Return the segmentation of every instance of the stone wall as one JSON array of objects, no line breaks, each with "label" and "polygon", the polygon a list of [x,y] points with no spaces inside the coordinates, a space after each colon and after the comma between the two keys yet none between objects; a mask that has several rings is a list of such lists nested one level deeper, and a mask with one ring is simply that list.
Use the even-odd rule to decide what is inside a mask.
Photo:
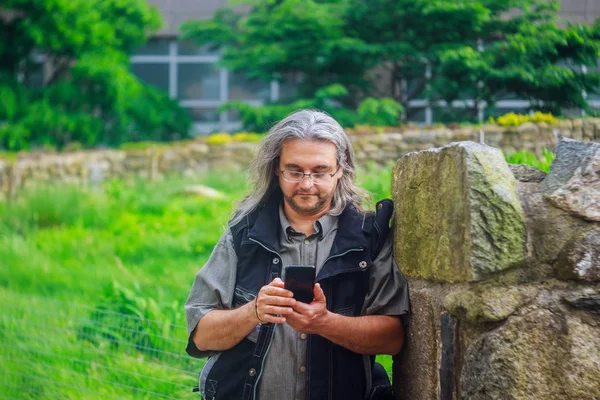
[{"label": "stone wall", "polygon": [[[200,138],[196,141],[175,143],[142,150],[111,150],[78,152],[54,154],[42,153],[21,153],[15,161],[0,160],[0,198],[15,195],[21,188],[35,185],[41,182],[61,182],[85,185],[96,184],[108,179],[141,177],[147,179],[160,179],[169,174],[191,176],[212,169],[247,167],[255,152],[256,144],[239,142],[224,144],[212,144]],[[407,129],[397,133],[351,135],[358,163],[375,162],[381,164],[395,161],[407,153],[445,145],[452,142],[471,140],[479,141],[479,131],[475,128],[414,130]],[[486,144],[509,151],[524,149],[540,154],[544,147],[553,149],[559,137],[570,137],[583,141],[600,140],[600,119],[591,118],[582,120],[564,120],[553,126],[528,123],[516,128],[503,128],[491,125],[484,127]]]},{"label": "stone wall", "polygon": [[505,164],[499,149],[468,142],[459,143],[406,155],[394,167],[393,194],[396,206],[394,217],[394,256],[409,283],[413,316],[407,332],[405,347],[394,363],[394,382],[398,399],[580,399],[600,399],[600,143],[562,139],[556,148],[557,156],[548,175],[532,167]]}]

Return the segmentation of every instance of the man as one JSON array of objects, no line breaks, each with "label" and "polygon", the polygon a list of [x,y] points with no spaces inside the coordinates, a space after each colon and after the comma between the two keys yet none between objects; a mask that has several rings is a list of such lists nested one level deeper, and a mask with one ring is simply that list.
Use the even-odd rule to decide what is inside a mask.
[{"label": "man", "polygon": [[[366,399],[388,389],[380,387],[373,377],[375,354],[397,354],[404,343],[403,317],[407,316],[409,308],[406,282],[392,260],[389,227],[392,205],[390,199],[377,204],[377,213],[365,213],[360,206],[366,194],[354,184],[354,154],[349,139],[339,124],[327,114],[312,110],[302,110],[292,114],[273,127],[261,143],[251,169],[254,190],[242,201],[207,263],[197,275],[185,308],[189,337],[187,352],[194,357],[209,357],[200,377],[200,390],[205,399]],[[309,304],[295,300],[280,278],[283,266],[306,263],[317,267],[314,300]]]}]

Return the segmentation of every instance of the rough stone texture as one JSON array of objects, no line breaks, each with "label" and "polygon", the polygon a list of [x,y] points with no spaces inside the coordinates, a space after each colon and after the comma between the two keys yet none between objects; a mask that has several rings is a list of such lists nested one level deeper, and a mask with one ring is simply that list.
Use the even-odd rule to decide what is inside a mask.
[{"label": "rough stone texture", "polygon": [[422,399],[436,399],[439,393],[438,384],[439,333],[438,320],[439,311],[434,303],[431,290],[420,288],[416,284],[409,286],[411,301],[412,316],[406,334],[404,348],[394,363],[395,391],[399,399],[405,400]]},{"label": "rough stone texture", "polygon": [[600,281],[600,226],[597,230],[576,235],[569,240],[563,248],[554,264],[554,268],[558,277],[562,279],[568,279],[588,281]]},{"label": "rough stone texture", "polygon": [[521,317],[513,317],[503,326],[484,335],[468,349],[461,377],[463,398],[476,400],[491,399],[600,399],[600,328],[584,324],[577,317],[566,316],[542,309],[537,309]]},{"label": "rough stone texture", "polygon": [[478,287],[474,289],[460,289],[452,292],[445,298],[443,302],[445,309],[455,316],[460,317],[473,322],[491,322],[504,320],[529,301],[536,296],[537,292],[536,288],[529,286],[522,286],[508,287],[487,285]]},{"label": "rough stone texture", "polygon": [[516,189],[520,199],[525,216],[527,231],[527,248],[528,255],[543,263],[553,263],[566,242],[579,232],[586,231],[593,229],[594,223],[577,218],[554,206],[547,200],[543,196],[541,184],[533,182],[516,182]]},{"label": "rough stone texture", "polygon": [[[399,399],[421,400],[496,399],[600,399],[600,282],[599,275],[600,223],[583,219],[559,208],[543,197],[544,174],[535,169],[522,166],[511,166],[510,173],[503,160],[486,155],[484,164],[479,160],[485,157],[466,156],[467,150],[455,146],[409,155],[400,160],[394,171],[394,199],[396,203],[394,238],[396,258],[409,283],[413,314],[405,349],[395,360],[394,383]],[[503,170],[517,178],[514,187],[522,208],[526,232],[527,255],[507,269],[496,269],[475,281],[460,276],[466,269],[454,268],[454,277],[425,276],[420,272],[446,265],[456,266],[457,254],[465,254],[464,241],[473,239],[472,235],[489,240],[482,232],[470,228],[478,215],[495,216],[504,230],[511,225],[489,190],[497,180],[481,173],[492,169]],[[536,134],[543,134],[549,127],[541,125]],[[478,179],[471,179],[470,168],[477,172]],[[436,244],[450,242],[449,250]]]},{"label": "rough stone texture", "polygon": [[551,167],[550,172],[543,183],[544,193],[547,199],[558,207],[576,216],[593,221],[600,221],[600,143],[587,143],[579,142],[569,139],[562,139],[556,149],[556,158]]},{"label": "rough stone texture", "polygon": [[546,173],[535,167],[527,165],[519,164],[508,164],[511,171],[517,180],[521,182],[534,182],[538,183],[542,181],[546,177]]},{"label": "rough stone texture", "polygon": [[575,294],[564,298],[571,306],[597,315],[600,315],[600,294],[592,294],[588,295],[582,294]]},{"label": "rough stone texture", "polygon": [[515,180],[498,149],[469,142],[462,142],[449,145],[443,148],[409,154],[398,161],[394,169],[393,194],[396,201],[394,254],[403,272],[411,277],[451,282],[481,280],[493,273],[509,268],[524,258],[525,242],[525,226],[521,207],[514,186]]}]

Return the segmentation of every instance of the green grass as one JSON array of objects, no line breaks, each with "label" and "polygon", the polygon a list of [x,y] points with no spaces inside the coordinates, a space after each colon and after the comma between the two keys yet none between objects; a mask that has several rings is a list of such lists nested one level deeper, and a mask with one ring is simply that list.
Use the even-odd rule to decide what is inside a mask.
[{"label": "green grass", "polygon": [[[72,187],[45,187],[23,193],[12,203],[0,203],[0,302],[4,305],[0,323],[0,386],[6,398],[72,398],[125,397],[154,399],[169,396],[176,398],[196,397],[189,389],[195,385],[202,362],[186,357],[184,352],[186,337],[183,306],[195,274],[206,260],[223,230],[234,203],[244,192],[245,178],[234,173],[219,173],[219,180],[212,177],[194,180],[173,179],[154,184],[142,181],[131,184],[114,181],[94,190],[84,190]],[[227,198],[211,201],[179,193],[184,186],[193,183],[208,184],[227,193]]]},{"label": "green grass", "polygon": [[547,173],[549,172],[550,166],[556,155],[545,148],[544,147],[541,158],[529,151],[523,150],[515,152],[509,152],[505,154],[505,158],[507,163],[514,164],[523,164],[533,166]]},{"label": "green grass", "polygon": [[[186,337],[183,306],[195,275],[208,258],[224,229],[235,204],[245,194],[247,181],[244,173],[220,172],[193,180],[173,178],[157,183],[112,181],[92,190],[70,187],[42,187],[22,193],[11,203],[0,202],[0,302],[4,305],[0,320],[0,386],[7,398],[96,398],[101,397],[162,398],[157,394],[179,398],[194,397],[189,390],[194,385],[203,362],[189,358],[184,353]],[[390,195],[391,166],[382,168],[371,165],[358,174],[360,183],[379,199]],[[224,199],[210,200],[180,193],[184,186],[198,183],[205,184],[226,194]]]}]

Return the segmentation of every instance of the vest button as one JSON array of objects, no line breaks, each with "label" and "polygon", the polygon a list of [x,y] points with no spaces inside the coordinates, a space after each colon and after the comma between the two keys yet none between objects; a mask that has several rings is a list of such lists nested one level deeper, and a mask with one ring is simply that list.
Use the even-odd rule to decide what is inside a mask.
[{"label": "vest button", "polygon": [[305,333],[302,333],[300,336],[300,337],[302,340],[306,340],[307,336]]},{"label": "vest button", "polygon": [[366,261],[362,261],[359,263],[359,267],[363,269],[367,267],[367,263]]},{"label": "vest button", "polygon": [[305,366],[301,366],[300,368],[300,372],[304,373],[306,371],[306,367]]},{"label": "vest button", "polygon": [[249,373],[250,376],[255,376],[256,374],[256,370],[253,368],[251,368],[248,373]]},{"label": "vest button", "polygon": [[278,264],[280,260],[278,259],[280,258],[274,258],[272,262],[274,263],[272,264]]}]

